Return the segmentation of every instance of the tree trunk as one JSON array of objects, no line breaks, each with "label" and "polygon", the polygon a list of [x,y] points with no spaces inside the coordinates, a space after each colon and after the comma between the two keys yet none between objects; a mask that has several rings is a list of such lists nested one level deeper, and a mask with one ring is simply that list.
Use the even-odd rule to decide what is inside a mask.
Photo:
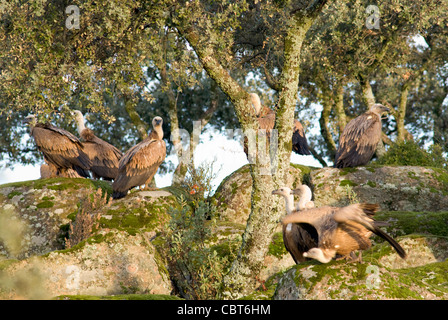
[{"label": "tree trunk", "polygon": [[[292,142],[291,142],[294,114],[294,108],[297,97],[300,55],[301,47],[307,31],[327,0],[315,1],[307,8],[301,8],[294,10],[290,18],[289,28],[285,39],[284,62],[280,84],[281,89],[277,105],[275,127],[278,131],[277,166],[272,169],[268,153],[258,152],[258,161],[250,165],[250,171],[253,182],[251,198],[251,211],[243,237],[242,245],[237,257],[234,261],[228,274],[224,275],[223,286],[223,298],[238,298],[254,290],[257,284],[256,278],[262,269],[267,251],[278,220],[282,214],[280,203],[285,200],[271,195],[272,190],[284,184],[289,171]],[[219,62],[213,48],[207,40],[209,36],[201,34],[202,40],[192,27],[183,28],[178,27],[179,31],[184,35],[194,49],[208,74],[229,98],[233,104],[237,115],[242,127],[245,132],[252,130],[257,132],[258,123],[253,115],[251,100],[249,95],[230,75]],[[259,146],[264,144],[259,142]]]},{"label": "tree trunk", "polygon": [[408,85],[404,84],[401,89],[398,108],[396,119],[397,133],[397,138],[396,143],[403,142],[405,139],[405,131],[404,122],[406,113],[406,109],[408,94],[409,90]]},{"label": "tree trunk", "polygon": [[189,161],[191,161],[191,152],[190,155],[183,154],[188,151],[183,148],[181,141],[178,116],[177,109],[177,100],[172,90],[168,88],[169,114],[171,130],[171,140],[178,159],[178,164],[174,172],[172,181],[172,185],[181,185],[185,178],[186,174],[188,170]]},{"label": "tree trunk", "polygon": [[331,133],[329,129],[330,121],[330,119],[329,121],[332,105],[332,103],[329,98],[323,97],[322,103],[323,109],[319,121],[321,134],[324,139],[325,142],[329,153],[330,158],[332,159],[335,157],[336,151],[337,149],[336,144]]},{"label": "tree trunk", "polygon": [[341,135],[347,123],[346,116],[343,103],[344,93],[344,87],[343,83],[339,83],[336,88],[335,99],[335,109],[338,121],[339,133],[339,135]]},{"label": "tree trunk", "polygon": [[363,101],[367,107],[368,110],[372,105],[376,104],[375,103],[375,99],[371,85],[369,79],[364,77],[364,76],[359,75],[359,80],[362,92],[362,97]]},{"label": "tree trunk", "polygon": [[141,140],[145,139],[148,135],[148,133],[149,127],[147,123],[142,120],[140,116],[135,109],[136,105],[136,104],[133,98],[129,95],[124,93],[124,97],[125,109],[130,117],[132,122],[135,126],[136,127],[138,132],[141,139]]}]

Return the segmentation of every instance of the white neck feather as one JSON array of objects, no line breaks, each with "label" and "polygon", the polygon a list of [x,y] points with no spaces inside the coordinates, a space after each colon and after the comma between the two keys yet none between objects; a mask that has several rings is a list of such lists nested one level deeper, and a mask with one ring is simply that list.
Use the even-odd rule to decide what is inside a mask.
[{"label": "white neck feather", "polygon": [[154,128],[155,132],[157,132],[158,136],[159,136],[160,140],[162,140],[164,135],[163,131],[162,126],[158,126]]},{"label": "white neck feather", "polygon": [[77,118],[77,129],[79,134],[81,134],[82,131],[86,128],[84,123],[84,119],[82,117],[81,119]]},{"label": "white neck feather", "polygon": [[286,195],[285,197],[284,195],[285,201],[285,205],[287,214],[291,214],[295,209],[294,204],[294,196],[292,195]]},{"label": "white neck feather", "polygon": [[303,210],[309,208],[310,208],[311,204],[307,204],[313,201],[311,201],[312,195],[311,190],[307,187],[302,189],[304,190],[303,191],[297,205],[297,209],[299,210]]},{"label": "white neck feather", "polygon": [[259,115],[261,108],[261,101],[259,97],[256,93],[250,93],[252,103],[256,113],[256,115]]}]

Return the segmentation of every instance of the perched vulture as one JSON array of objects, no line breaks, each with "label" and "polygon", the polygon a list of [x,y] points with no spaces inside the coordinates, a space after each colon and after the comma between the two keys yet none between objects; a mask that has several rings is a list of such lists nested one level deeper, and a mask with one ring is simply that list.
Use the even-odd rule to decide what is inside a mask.
[{"label": "perched vulture", "polygon": [[381,222],[374,221],[372,217],[377,210],[379,206],[375,204],[363,204],[354,204],[341,208],[328,206],[295,212],[285,217],[282,221],[283,225],[288,225],[289,223],[298,224],[315,230],[317,246],[303,253],[304,257],[316,259],[322,263],[327,263],[337,256],[347,257],[357,250],[365,250],[371,247],[370,236],[374,233],[389,242],[397,252],[401,258],[405,258],[406,254],[402,247],[393,239],[387,234],[379,228]]},{"label": "perched vulture", "polygon": [[[250,93],[252,104],[259,123],[259,129],[266,130],[267,140],[268,144],[271,132],[274,127],[275,123],[275,112],[271,109],[265,106],[262,106],[259,96],[255,93]],[[299,121],[295,119],[294,122],[294,126],[292,138],[292,150],[296,153],[300,155],[310,155],[310,153],[306,137],[304,132],[303,127]],[[245,139],[244,148],[244,152],[248,155],[247,139]]]},{"label": "perched vulture", "polygon": [[[318,245],[317,239],[318,237],[314,228],[310,228],[306,225],[302,225],[294,223],[287,224],[283,224],[282,228],[283,240],[285,247],[292,257],[296,264],[306,261],[308,259],[302,255]],[[283,196],[285,200],[286,213],[289,215],[299,211],[295,211],[294,198],[290,188],[286,187],[283,187],[273,191],[272,194]],[[300,200],[297,206],[299,208],[306,208],[314,206],[311,200],[311,192],[308,187],[308,192]]]},{"label": "perched vulture", "polygon": [[312,197],[312,192],[310,188],[306,185],[299,185],[293,192],[291,191],[292,196],[293,195],[297,195],[299,196],[299,200],[296,206],[296,210],[303,210],[307,209],[314,208],[314,203],[315,202],[311,201]]},{"label": "perched vulture", "polygon": [[91,161],[84,151],[84,147],[78,138],[66,130],[56,127],[48,123],[37,123],[36,117],[33,114],[25,118],[24,122],[29,124],[30,130],[30,134],[34,139],[38,149],[44,154],[45,160],[49,166],[54,166],[58,176],[69,177],[90,177],[89,173],[89,169],[91,165]]},{"label": "perched vulture", "polygon": [[390,109],[380,104],[374,104],[368,111],[352,120],[346,125],[339,140],[339,146],[337,150],[334,163],[334,167],[339,168],[360,166],[368,163],[375,152],[382,135],[382,130],[381,115]]},{"label": "perched vulture", "polygon": [[123,154],[122,152],[112,145],[97,137],[91,129],[85,127],[84,118],[81,112],[75,109],[74,113],[79,135],[83,141],[84,151],[88,156],[92,163],[90,170],[92,173],[93,178],[97,179],[102,178],[106,180],[111,180],[115,179],[118,173],[118,163]]},{"label": "perched vulture", "polygon": [[292,139],[292,149],[296,154],[303,155],[311,155],[303,127],[301,123],[296,119],[294,119],[294,125]]},{"label": "perched vulture", "polygon": [[118,199],[126,196],[128,190],[134,187],[143,185],[144,184],[148,185],[156,173],[159,166],[164,160],[166,156],[166,146],[163,140],[163,132],[162,125],[163,121],[161,117],[155,117],[152,122],[153,129],[147,138],[131,148],[126,152],[120,160],[119,165],[118,174],[112,185],[113,189],[113,198]]}]

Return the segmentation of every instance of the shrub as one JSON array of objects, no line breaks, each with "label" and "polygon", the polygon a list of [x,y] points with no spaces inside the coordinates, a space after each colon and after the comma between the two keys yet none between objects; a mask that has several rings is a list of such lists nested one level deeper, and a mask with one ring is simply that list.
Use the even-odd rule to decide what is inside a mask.
[{"label": "shrub", "polygon": [[202,300],[203,299],[215,299],[219,297],[223,274],[228,266],[228,259],[225,257],[220,257],[216,251],[209,246],[209,242],[212,230],[216,223],[215,219],[216,211],[215,207],[203,201],[199,201],[197,204],[193,202],[186,202],[183,198],[180,204],[180,208],[173,209],[169,212],[172,218],[164,232],[165,248],[168,265],[173,282],[176,284],[182,296],[188,299]]},{"label": "shrub", "polygon": [[217,175],[213,170],[213,166],[216,160],[208,162],[206,161],[197,167],[195,167],[193,163],[189,164],[187,168],[187,173],[184,181],[182,186],[188,191],[191,197],[197,200],[206,198],[210,196],[212,192],[213,188],[213,181]]},{"label": "shrub", "polygon": [[408,140],[392,145],[384,156],[377,160],[376,163],[383,165],[417,166],[447,168],[448,164],[447,161],[443,156],[442,148],[438,145],[432,145],[427,152],[414,141]]}]

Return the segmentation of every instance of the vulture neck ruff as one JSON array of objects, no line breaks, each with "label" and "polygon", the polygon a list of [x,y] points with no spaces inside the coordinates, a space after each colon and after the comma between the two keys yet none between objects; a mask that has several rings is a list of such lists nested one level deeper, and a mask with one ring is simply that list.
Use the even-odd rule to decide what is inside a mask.
[{"label": "vulture neck ruff", "polygon": [[75,116],[77,127],[77,129],[80,136],[85,128],[86,129],[84,122],[84,118],[81,112],[77,110],[75,112],[76,116]]},{"label": "vulture neck ruff", "polygon": [[261,108],[261,102],[259,96],[255,93],[250,93],[250,95],[253,107],[257,116],[260,114]]},{"label": "vulture neck ruff", "polygon": [[295,209],[294,204],[294,199],[293,195],[284,195],[286,211],[287,214],[291,214]]},{"label": "vulture neck ruff", "polygon": [[155,132],[157,133],[158,139],[158,140],[162,140],[164,135],[162,127],[162,125],[158,125],[153,127]]}]

